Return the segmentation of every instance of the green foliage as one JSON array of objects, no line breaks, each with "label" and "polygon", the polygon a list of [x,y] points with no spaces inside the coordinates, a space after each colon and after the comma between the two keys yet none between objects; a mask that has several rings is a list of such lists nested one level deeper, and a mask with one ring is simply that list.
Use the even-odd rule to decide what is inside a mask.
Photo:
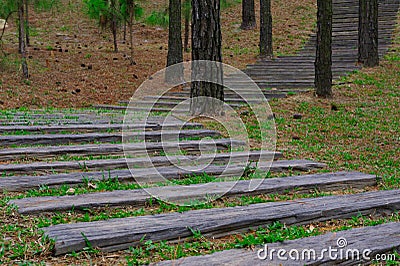
[{"label": "green foliage", "polygon": [[320,234],[318,230],[307,230],[301,226],[295,226],[287,227],[283,224],[279,222],[276,222],[266,228],[260,228],[253,234],[248,234],[236,239],[236,243],[235,247],[237,248],[250,247],[256,245],[264,244],[268,243],[281,242],[285,240],[297,239],[306,237],[313,236]]},{"label": "green foliage", "polygon": [[169,15],[167,11],[167,10],[163,11],[153,11],[150,16],[146,19],[146,23],[151,26],[156,26],[167,27],[169,24]]},{"label": "green foliage", "polygon": [[33,3],[34,7],[36,11],[48,11],[56,7],[60,4],[60,1],[58,0],[34,0]]},{"label": "green foliage", "polygon": [[84,5],[85,3],[86,8],[85,12],[89,15],[89,17],[93,19],[100,20],[100,17],[109,13],[109,8],[107,4],[104,0],[83,0]]},{"label": "green foliage", "polygon": [[192,6],[191,5],[191,1],[189,0],[184,0],[184,2],[182,4],[182,13],[185,18],[190,18]]},{"label": "green foliage", "polygon": [[[114,14],[119,22],[124,21],[129,21],[129,15],[128,0],[120,0],[114,9],[108,3],[103,0],[83,0],[86,8],[85,12],[89,15],[89,17],[98,21],[101,23],[103,22],[100,20],[109,20]],[[135,3],[134,12],[134,17],[136,20],[142,17],[144,12],[143,8],[136,4]]]},{"label": "green foliage", "polygon": [[0,56],[0,70],[1,72],[10,71],[17,71],[19,67],[20,63],[20,59],[14,55],[10,54],[12,55],[4,55]]},{"label": "green foliage", "polygon": [[243,1],[241,0],[221,0],[220,3],[220,7],[221,9],[225,9],[231,7],[232,5],[239,4]]},{"label": "green foliage", "polygon": [[17,11],[17,7],[18,1],[12,0],[0,0],[0,17],[4,19],[8,17],[11,14]]},{"label": "green foliage", "polygon": [[[129,0],[120,0],[120,13],[124,20],[129,21],[129,10],[128,6]],[[144,13],[144,9],[139,5],[135,3],[134,12],[134,18],[137,20],[143,17]]]}]

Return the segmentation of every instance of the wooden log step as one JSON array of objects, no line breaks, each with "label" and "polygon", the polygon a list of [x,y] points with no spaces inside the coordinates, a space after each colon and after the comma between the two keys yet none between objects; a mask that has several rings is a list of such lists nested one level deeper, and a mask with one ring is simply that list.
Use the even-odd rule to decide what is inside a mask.
[{"label": "wooden log step", "polygon": [[[261,69],[271,71],[283,71],[290,72],[298,70],[300,66],[302,70],[303,69],[307,69],[311,70],[315,68],[312,62],[296,63],[291,63],[289,62],[285,63],[281,63],[275,62],[277,63],[265,64],[266,65],[253,66],[249,67],[250,70],[255,69]],[[334,64],[333,66],[333,70],[353,69],[356,68],[356,61],[354,60],[345,65],[338,65]]]},{"label": "wooden log step", "polygon": [[[135,112],[142,112],[146,113],[150,112],[155,113],[169,113],[171,112],[179,114],[187,114],[190,112],[189,105],[185,106],[180,106],[176,108],[172,109],[171,107],[154,107],[150,108],[140,107],[124,106],[114,105],[97,105],[96,108],[103,109],[104,109],[127,110]],[[237,108],[242,107],[242,105],[236,104],[230,104],[230,107]],[[225,108],[228,109],[228,107]]]},{"label": "wooden log step", "polygon": [[[0,121],[0,125],[5,126],[46,126],[56,126],[79,125],[98,125],[107,124],[111,125],[116,124],[123,124],[123,117],[111,120],[98,120],[94,119],[90,120],[80,120],[76,121],[70,120],[57,120],[57,119],[49,121],[47,120],[12,120],[14,119],[8,120]],[[171,119],[171,117],[168,118],[168,121],[164,121],[165,117],[154,116],[150,116],[146,118],[146,123],[154,123],[183,123],[178,119]],[[135,123],[144,123],[144,121],[135,121]]]},{"label": "wooden log step", "polygon": [[[260,94],[256,92],[249,90],[246,86],[244,89],[240,89],[236,90],[241,92],[239,96],[236,92],[226,90],[225,96],[231,97],[229,99],[234,102],[241,103],[249,102],[250,103],[256,103],[260,102]],[[266,99],[277,98],[283,98],[287,97],[287,93],[286,92],[274,91],[262,91]],[[190,96],[190,92],[183,91],[181,92],[176,92],[170,93],[169,92],[167,96],[164,97],[174,97],[182,99],[188,99]],[[246,100],[245,102],[241,96],[243,96]]]},{"label": "wooden log step", "polygon": [[[254,77],[260,76],[260,78],[263,76],[271,78],[278,77],[282,77],[282,79],[286,76],[296,76],[304,78],[304,76],[308,76],[315,75],[315,70],[313,69],[304,69],[303,72],[299,71],[279,71],[264,69],[260,69],[258,70],[254,70],[250,72],[248,72],[252,77],[254,80]],[[335,70],[331,72],[334,74],[332,75],[339,75],[347,72],[345,71],[347,70]]]},{"label": "wooden log step", "polygon": [[157,195],[162,196],[162,199],[175,202],[188,202],[188,200],[200,200],[217,195],[222,195],[225,197],[233,197],[257,195],[282,194],[295,190],[299,194],[311,193],[316,190],[325,192],[340,191],[348,189],[362,189],[366,187],[375,186],[377,182],[376,176],[363,174],[356,172],[340,172],[336,173],[316,174],[278,178],[264,179],[260,185],[254,190],[249,190],[252,183],[256,182],[260,183],[260,180],[252,180],[224,182],[214,182],[207,184],[198,184],[187,186],[177,186],[159,187],[142,189],[118,191],[94,193],[88,194],[69,196],[58,196],[26,198],[9,201],[8,204],[17,206],[19,214],[39,214],[44,212],[48,212],[90,209],[100,207],[113,207],[130,206],[141,207],[150,201],[153,195]]},{"label": "wooden log step", "polygon": [[[45,145],[68,144],[99,142],[118,142],[122,141],[122,133],[87,133],[85,134],[54,134],[32,135],[20,135],[0,136],[0,146],[7,147],[14,145]],[[201,129],[202,130],[177,130],[157,131],[135,132],[124,135],[125,140],[131,140],[161,141],[161,135],[164,140],[176,140],[177,136],[180,138],[188,138],[219,137],[220,133],[218,131]]]},{"label": "wooden log step", "polygon": [[124,155],[124,151],[129,153],[130,155],[143,156],[147,154],[151,155],[155,155],[168,149],[177,148],[189,153],[199,152],[201,146],[201,150],[208,151],[212,151],[214,147],[218,150],[227,150],[230,146],[234,149],[245,145],[244,142],[228,139],[217,139],[215,140],[205,140],[200,143],[199,141],[192,141],[170,142],[165,141],[162,143],[158,142],[134,143],[122,145],[123,144],[97,144],[79,145],[57,146],[36,147],[24,148],[0,149],[0,161],[10,161],[24,159],[40,159],[40,160],[52,158],[64,155],[75,156],[115,155]]},{"label": "wooden log step", "polygon": [[44,120],[4,120],[0,121],[0,125],[3,126],[13,126],[11,125],[20,126],[52,126],[73,125],[86,125],[107,124],[121,124],[123,123],[122,119],[118,119],[120,120],[115,120],[111,121],[107,120],[95,120],[85,121],[81,120],[77,121],[63,120],[54,120],[50,121]]},{"label": "wooden log step", "polygon": [[[282,57],[278,57],[271,59],[266,59],[257,61],[257,64],[251,64],[247,66],[256,66],[262,63],[268,64],[276,62],[286,62],[284,63],[291,62],[307,62],[311,64],[316,61],[315,60],[315,55],[314,57],[309,55],[306,55],[302,56],[294,56],[290,57],[288,56]],[[350,56],[354,56],[353,52],[352,54],[348,54],[349,56],[340,57],[339,59],[339,55],[333,59],[342,62],[352,62],[356,59],[348,57]]]},{"label": "wooden log step", "polygon": [[[109,105],[96,105],[93,107],[98,109],[113,110],[125,110],[141,112],[140,111],[146,112],[149,111],[149,108],[135,107],[129,106]],[[171,110],[170,108],[166,108],[155,107],[151,108],[151,111],[156,112],[170,112]],[[189,110],[187,109],[181,109],[181,108],[177,110],[173,110],[176,112],[186,112]]]},{"label": "wooden log step", "polygon": [[[172,101],[166,101],[161,99],[157,101],[142,100],[144,101],[136,101],[131,103],[131,106],[145,106],[149,107],[152,106],[155,108],[169,108],[171,109],[177,107],[179,104],[179,108],[184,108],[184,110],[188,110],[190,106],[190,102],[181,103]],[[232,107],[242,107],[242,105],[237,103],[230,103],[229,105]]]},{"label": "wooden log step", "polygon": [[[138,181],[147,183],[162,182],[166,181],[160,179],[160,172],[164,178],[169,180],[186,178],[195,175],[207,174],[211,176],[220,176],[224,173],[223,177],[237,177],[247,165],[245,165],[237,158],[232,159],[238,164],[227,164],[225,159],[225,165],[213,165],[185,166],[185,170],[175,166],[163,166],[157,165],[157,169],[146,169],[134,168],[130,170],[112,170],[108,171],[86,172],[63,174],[54,174],[43,176],[31,176],[5,177],[0,179],[0,191],[24,191],[32,189],[37,189],[42,186],[55,187],[63,185],[76,186],[84,183],[84,179],[98,181],[117,178],[119,182],[134,182]],[[325,167],[325,164],[304,160],[281,160],[272,162],[272,165],[266,165],[265,163],[249,164],[255,167],[260,171],[282,172],[291,169],[299,171],[306,171]],[[248,160],[251,162],[256,161],[257,157],[253,156]],[[223,162],[224,158],[218,157],[215,162]],[[171,163],[164,163],[164,165],[171,165]]]},{"label": "wooden log step", "polygon": [[101,113],[103,114],[95,113],[79,113],[81,112],[73,113],[34,113],[26,112],[28,113],[19,112],[15,112],[17,113],[12,113],[0,114],[0,118],[2,119],[7,118],[12,118],[35,119],[39,119],[60,120],[64,119],[66,120],[70,120],[89,119],[87,120],[95,119],[99,119],[99,115],[101,119],[110,119],[123,115],[119,112],[111,113]]},{"label": "wooden log step", "polygon": [[[224,94],[229,97],[237,99],[236,98],[238,95],[239,97],[238,92],[242,95],[247,98],[247,97],[252,98],[249,96],[255,96],[254,91],[256,91],[256,97],[259,97],[259,93],[260,93],[256,87],[256,89],[248,87],[248,83],[244,83],[244,86],[240,87],[236,86],[232,88],[228,87],[224,89]],[[284,97],[281,95],[286,93],[285,92],[279,91],[261,91],[267,99],[270,97],[276,97],[274,96],[280,97]],[[185,87],[182,91],[178,92],[169,92],[168,95],[172,95],[184,93],[188,95],[190,94],[190,89]]]},{"label": "wooden log step", "polygon": [[[146,96],[145,99],[150,100],[154,100],[158,99],[171,101],[175,101],[180,102],[185,101],[189,99],[189,93],[183,93],[180,95],[186,95],[184,96],[173,96],[165,95],[161,97],[157,96]],[[229,103],[237,103],[242,104],[247,102],[254,103],[260,102],[262,100],[256,99],[250,99],[247,101],[244,100],[239,98],[227,98],[227,96],[231,97],[231,94],[229,94],[226,92],[224,92],[225,96],[226,96],[224,100]],[[280,95],[286,96],[286,94],[280,93],[276,93],[277,96],[282,96]],[[273,96],[275,95],[271,93],[270,95]]]},{"label": "wooden log step", "polygon": [[[265,250],[265,246],[257,246],[254,250],[242,249],[234,249],[217,252],[209,255],[186,257],[172,261],[164,261],[153,265],[162,266],[172,265],[187,266],[218,265],[253,265],[255,266],[274,265],[365,265],[370,264],[372,260],[383,254],[392,254],[393,250],[400,250],[400,223],[392,222],[392,223],[370,226],[332,233],[326,233],[322,235],[293,240],[267,244],[269,251],[274,250],[283,250],[288,252],[294,250],[302,254],[311,250],[316,252],[315,259],[306,255],[298,260],[285,260],[289,257],[287,252],[280,260],[275,253],[271,259],[268,254],[265,261],[258,258],[258,250]],[[321,257],[322,248],[330,248],[338,250],[338,254],[334,252],[331,257],[326,253]],[[339,256],[342,249],[344,254],[348,251],[350,251],[349,255],[343,255],[343,260],[335,259],[335,256]],[[346,247],[338,246],[338,239],[346,240]],[[363,258],[363,251],[372,251],[366,256],[370,258]],[[356,250],[356,254],[351,252]],[[265,255],[265,252],[260,255]]]},{"label": "wooden log step", "polygon": [[[159,156],[147,158],[142,157],[136,158],[129,158],[96,160],[74,161],[63,161],[47,163],[39,162],[24,164],[12,164],[4,165],[0,164],[0,173],[13,174],[38,174],[42,173],[47,174],[56,171],[56,172],[70,170],[78,171],[97,170],[128,169],[128,164],[136,168],[165,166],[169,166],[173,164],[180,165],[200,164],[203,162],[213,161],[213,163],[226,163],[230,160],[233,162],[239,162],[248,158],[251,160],[258,160],[260,157],[264,160],[269,160],[274,157],[277,158],[283,157],[281,153],[277,153],[266,151],[253,151],[249,152],[235,152],[229,153],[203,154],[200,158],[196,155],[178,156]],[[5,180],[1,177],[0,182]]]},{"label": "wooden log step", "polygon": [[[100,124],[90,125],[82,124],[84,125],[77,124],[79,125],[62,125],[40,126],[0,126],[0,133],[24,132],[45,133],[68,132],[83,132],[87,133],[100,132],[112,130],[114,131],[118,131],[122,130],[123,124]],[[126,129],[137,130],[141,130],[143,129],[156,131],[161,129],[168,130],[183,128],[187,129],[192,128],[202,128],[203,126],[198,123],[167,123],[163,124],[157,123],[151,123],[141,124],[127,124],[123,127]]]},{"label": "wooden log step", "polygon": [[399,190],[370,192],[352,195],[334,196],[296,200],[289,202],[277,202],[256,204],[244,206],[187,211],[183,213],[171,213],[92,222],[83,222],[72,224],[62,224],[43,228],[46,236],[55,240],[55,254],[59,255],[84,249],[88,240],[93,248],[99,248],[104,251],[113,251],[125,249],[142,244],[141,240],[157,242],[166,240],[171,241],[181,241],[192,236],[192,230],[196,230],[208,237],[220,237],[236,233],[245,232],[251,229],[255,229],[261,226],[266,226],[278,221],[286,225],[299,225],[336,219],[343,219],[358,215],[367,215],[373,213],[390,213],[400,210],[400,203]]},{"label": "wooden log step", "polygon": [[[273,89],[275,90],[270,89],[266,89],[262,87],[261,90],[264,94],[265,95],[278,93],[282,93],[286,94],[289,92],[303,92],[308,90],[302,89],[304,88],[296,89],[292,89],[288,90],[284,89]],[[241,95],[247,96],[245,97],[247,98],[251,98],[252,94],[254,97],[254,93],[253,89],[249,89],[248,87],[244,86],[241,88],[237,86],[234,87],[238,89],[235,91],[240,91]],[[236,93],[231,90],[226,90],[226,93],[230,94],[231,97],[235,96],[239,96]],[[172,95],[174,95],[174,93],[169,93]],[[185,91],[184,91],[184,93],[189,93]],[[178,92],[176,93],[180,93],[182,92]]]},{"label": "wooden log step", "polygon": [[[103,109],[104,109],[127,110],[135,112],[144,112],[146,113],[150,111],[150,112],[157,113],[167,113],[172,112],[172,107],[154,107],[150,109],[151,108],[139,107],[126,106],[110,105],[97,105],[96,108]],[[173,109],[174,114],[175,113],[180,113],[185,114],[189,112],[189,105],[187,108],[184,106],[180,106],[180,107]],[[242,107],[239,105],[232,104],[236,106],[232,106],[235,107]]]}]

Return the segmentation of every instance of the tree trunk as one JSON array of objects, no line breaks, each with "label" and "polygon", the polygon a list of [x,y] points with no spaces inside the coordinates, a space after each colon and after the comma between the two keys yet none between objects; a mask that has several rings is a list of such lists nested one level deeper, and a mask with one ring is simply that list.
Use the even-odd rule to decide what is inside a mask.
[{"label": "tree trunk", "polygon": [[184,50],[185,52],[189,52],[189,41],[190,27],[190,23],[191,7],[190,0],[185,0],[183,8],[185,25],[184,34]]},{"label": "tree trunk", "polygon": [[29,0],[24,0],[25,2],[25,21],[26,37],[26,45],[29,46],[30,46],[30,33],[29,16],[29,11],[28,6],[29,4]]},{"label": "tree trunk", "polygon": [[135,14],[135,4],[134,0],[128,0],[127,3],[128,10],[129,16],[129,20],[128,24],[129,28],[130,48],[130,63],[131,65],[135,65],[134,57],[134,53],[133,34],[133,26]]},{"label": "tree trunk", "polygon": [[[223,70],[221,65],[222,59],[222,53],[221,49],[222,43],[222,39],[220,21],[220,0],[192,0],[192,58],[194,62],[192,66],[191,101],[191,111],[192,115],[223,115],[223,109],[224,94],[222,82],[223,82]],[[207,60],[213,62],[205,63],[199,63],[195,60]],[[205,99],[201,96],[210,97],[216,100]]]},{"label": "tree trunk", "polygon": [[358,61],[362,64],[367,67],[374,67],[379,65],[378,40],[378,0],[359,0],[359,34],[358,57]]},{"label": "tree trunk", "polygon": [[113,35],[114,47],[114,52],[118,52],[117,34],[117,26],[116,9],[116,0],[111,0],[111,30]]},{"label": "tree trunk", "polygon": [[124,43],[126,43],[127,29],[127,25],[126,21],[124,21],[123,30],[123,39]]},{"label": "tree trunk", "polygon": [[[169,0],[169,29],[168,46],[167,67],[169,67],[183,62],[182,34],[182,30],[181,19],[182,18],[181,11],[181,0]],[[167,69],[166,76],[166,82],[172,82],[182,80],[183,76],[183,67],[176,67]]]},{"label": "tree trunk", "polygon": [[25,25],[24,6],[24,2],[23,0],[19,0],[18,5],[18,10],[19,30],[19,48],[21,55],[21,60],[23,75],[24,78],[27,79],[29,78],[28,66],[27,65],[26,54],[25,33]]},{"label": "tree trunk", "polygon": [[255,7],[254,0],[242,0],[242,20],[241,29],[246,30],[254,29],[256,26]]},{"label": "tree trunk", "polygon": [[315,72],[315,80],[316,92],[317,96],[327,98],[332,97],[332,0],[318,0],[317,3],[318,7],[317,18],[317,45],[316,49]]},{"label": "tree trunk", "polygon": [[272,23],[271,4],[271,0],[260,0],[260,57],[263,58],[270,58],[273,56],[273,52],[272,27]]}]

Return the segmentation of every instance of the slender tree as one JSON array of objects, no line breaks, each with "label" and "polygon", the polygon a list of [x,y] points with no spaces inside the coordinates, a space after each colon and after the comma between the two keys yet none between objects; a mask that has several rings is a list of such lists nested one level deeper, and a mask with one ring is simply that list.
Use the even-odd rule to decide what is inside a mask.
[{"label": "slender tree", "polygon": [[[192,66],[192,77],[193,81],[191,84],[191,113],[194,115],[219,115],[223,114],[223,110],[224,92],[222,84],[223,80],[223,70],[220,64],[222,61],[222,53],[221,48],[222,44],[222,40],[220,20],[220,0],[192,0],[192,58],[194,62]],[[196,63],[196,60],[207,60],[212,62],[206,64]],[[201,96],[214,98],[216,100],[205,100]],[[208,82],[203,80],[208,80],[214,82]]]},{"label": "slender tree", "polygon": [[27,63],[26,56],[25,29],[25,22],[24,9],[25,5],[24,0],[19,0],[18,5],[18,20],[19,28],[18,26],[19,32],[19,51],[21,55],[21,60],[23,75],[24,78],[27,79],[29,78],[29,75]]},{"label": "slender tree", "polygon": [[[167,67],[177,64],[182,63],[183,61],[182,33],[182,28],[181,21],[182,17],[181,10],[181,0],[169,0],[169,31],[168,46]],[[175,68],[171,68],[172,72],[167,70],[167,81],[171,82],[183,78],[183,67],[178,68],[180,69]]]},{"label": "slender tree", "polygon": [[359,0],[359,33],[358,56],[358,61],[362,64],[367,67],[374,67],[379,65],[378,40],[378,0]]},{"label": "slender tree", "polygon": [[118,20],[117,16],[116,1],[118,0],[110,0],[110,11],[111,23],[110,25],[113,37],[114,48],[114,52],[118,53],[118,47],[117,34]]},{"label": "slender tree", "polygon": [[272,25],[271,0],[260,0],[260,57],[263,58],[271,58],[273,55]]},{"label": "slender tree", "polygon": [[189,43],[190,25],[191,7],[191,0],[184,0],[183,4],[183,8],[184,24],[185,24],[184,31],[184,50],[185,52],[189,52]]},{"label": "slender tree", "polygon": [[25,32],[26,38],[26,45],[29,46],[30,46],[30,32],[29,15],[29,0],[24,0],[25,8],[25,24],[26,34]]},{"label": "slender tree", "polygon": [[128,22],[129,29],[130,53],[130,61],[131,65],[134,65],[135,64],[134,57],[134,53],[133,34],[133,27],[135,16],[135,4],[134,0],[126,0],[127,4]]},{"label": "slender tree", "polygon": [[332,97],[332,0],[318,0],[317,3],[318,8],[317,15],[317,42],[316,49],[315,72],[315,80],[316,92],[317,96],[327,98]]},{"label": "slender tree", "polygon": [[246,30],[254,29],[256,26],[255,6],[254,0],[242,0],[242,20],[241,29]]},{"label": "slender tree", "polygon": [[118,26],[124,18],[123,17],[119,9],[120,5],[118,4],[118,0],[83,0],[87,7],[87,11],[90,17],[99,21],[99,24],[102,30],[108,28],[111,30],[113,37],[114,51],[118,53],[118,45],[117,34]]}]

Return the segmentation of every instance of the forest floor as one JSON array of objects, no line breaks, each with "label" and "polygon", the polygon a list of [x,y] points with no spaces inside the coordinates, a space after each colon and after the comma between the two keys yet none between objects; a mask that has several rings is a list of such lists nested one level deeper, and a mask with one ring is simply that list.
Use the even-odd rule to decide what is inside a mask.
[{"label": "forest floor", "polygon": [[[153,27],[140,23],[135,30],[135,66],[130,66],[126,57],[129,53],[128,45],[120,43],[121,53],[112,53],[112,41],[108,32],[101,33],[94,22],[84,16],[77,1],[67,1],[59,9],[63,16],[56,12],[33,13],[33,26],[36,36],[32,36],[32,45],[29,49],[31,76],[29,81],[21,81],[20,73],[16,73],[16,60],[11,54],[0,63],[0,109],[23,107],[28,108],[63,107],[86,107],[100,103],[115,103],[119,100],[128,99],[140,83],[165,65],[167,37],[167,30],[160,27]],[[302,158],[327,163],[327,168],[318,172],[347,170],[374,174],[384,178],[379,185],[368,190],[400,189],[399,169],[400,139],[399,101],[400,95],[400,27],[396,28],[393,48],[383,59],[379,67],[361,70],[343,79],[340,85],[334,86],[334,99],[318,99],[310,92],[270,101],[271,107],[276,116],[277,140],[277,150],[283,152],[286,159]],[[39,228],[52,224],[101,219],[112,217],[141,215],[139,211],[127,208],[115,210],[100,210],[84,213],[72,212],[49,214],[34,218],[20,215],[6,205],[9,199],[43,195],[65,195],[65,191],[57,189],[22,193],[4,193],[0,200],[0,219],[3,223],[0,229],[0,262],[5,264],[82,265],[137,265],[185,256],[204,254],[236,247],[251,247],[265,235],[276,241],[298,238],[327,231],[342,230],[392,221],[400,221],[399,213],[386,216],[362,216],[300,226],[290,226],[278,225],[264,230],[234,235],[220,239],[207,238],[202,236],[176,244],[147,242],[140,247],[118,252],[104,253],[92,249],[57,257],[52,256],[52,242],[42,238]],[[301,47],[314,25],[315,1],[288,1],[274,0],[275,50],[279,54],[293,54]],[[224,62],[240,68],[256,60],[258,36],[257,30],[244,32],[239,29],[241,4],[236,4],[222,11],[224,42]],[[4,40],[5,52],[13,54],[16,50],[15,25],[11,22]],[[249,204],[265,200],[267,196],[215,203],[215,207],[233,204]],[[172,206],[146,206],[145,211],[151,213],[163,213],[181,210]],[[155,1],[147,9],[160,10],[165,8],[166,1]],[[299,197],[294,193],[275,200],[288,200]],[[302,119],[294,119],[293,114],[302,114]],[[255,122],[250,119],[245,123],[251,127]],[[346,190],[340,193],[355,193]],[[219,126],[210,124],[210,128]]]},{"label": "forest floor", "polygon": [[[119,35],[119,52],[114,53],[111,31],[99,29],[97,22],[85,15],[82,0],[62,0],[60,4],[45,12],[31,10],[31,45],[28,49],[28,63],[30,71],[30,80],[22,80],[19,66],[19,59],[16,55],[18,46],[15,23],[11,20],[3,38],[3,49],[7,56],[0,55],[0,109],[25,107],[34,108],[59,107],[88,107],[95,104],[108,104],[129,99],[142,82],[159,70],[165,68],[168,45],[168,28],[160,26],[149,26],[146,19],[153,11],[157,12],[165,10],[168,1],[160,0],[151,2],[139,1],[139,5],[144,8],[144,14],[134,27],[134,60],[137,64],[132,66],[129,61],[130,51],[130,44],[123,41],[122,28]],[[276,55],[291,54],[300,49],[314,28],[316,9],[314,0],[289,1],[275,0],[273,4],[274,30],[274,46]],[[223,37],[223,62],[242,69],[248,64],[256,61],[258,52],[259,28],[245,32],[240,29],[241,17],[241,4],[236,0],[228,0],[228,6],[223,8],[221,16]],[[185,54],[185,60],[190,60],[191,56],[190,52]]]}]

